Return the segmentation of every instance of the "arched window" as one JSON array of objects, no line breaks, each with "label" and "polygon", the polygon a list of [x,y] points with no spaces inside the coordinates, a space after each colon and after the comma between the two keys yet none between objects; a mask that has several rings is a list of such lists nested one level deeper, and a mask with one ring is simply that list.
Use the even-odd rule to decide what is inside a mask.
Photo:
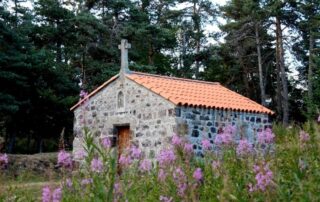
[{"label": "arched window", "polygon": [[118,108],[123,108],[124,106],[124,95],[122,91],[121,90],[118,94]]}]

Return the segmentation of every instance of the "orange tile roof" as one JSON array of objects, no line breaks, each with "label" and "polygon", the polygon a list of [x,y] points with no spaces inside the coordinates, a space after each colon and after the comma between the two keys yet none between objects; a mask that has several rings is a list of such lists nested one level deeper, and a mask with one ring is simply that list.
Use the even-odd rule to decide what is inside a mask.
[{"label": "orange tile roof", "polygon": [[134,72],[131,74],[127,75],[128,78],[145,87],[157,94],[158,94],[175,104],[178,105],[195,106],[222,109],[226,109],[253,112],[270,114],[274,114],[274,112],[263,106],[233,91],[232,91],[216,82],[209,82],[189,79],[185,79],[173,77],[161,76],[142,73]]},{"label": "orange tile roof", "polygon": [[[274,114],[274,112],[263,106],[233,91],[232,91],[216,82],[210,82],[195,80],[149,74],[137,72],[132,72],[126,75],[126,77],[139,84],[170,101],[176,105],[181,105],[199,107],[203,107],[221,109],[226,109],[250,112]],[[89,94],[87,98],[92,96],[108,84],[117,78],[118,75],[112,78],[96,89],[96,90]],[[70,109],[73,110],[84,101],[80,101]]]}]

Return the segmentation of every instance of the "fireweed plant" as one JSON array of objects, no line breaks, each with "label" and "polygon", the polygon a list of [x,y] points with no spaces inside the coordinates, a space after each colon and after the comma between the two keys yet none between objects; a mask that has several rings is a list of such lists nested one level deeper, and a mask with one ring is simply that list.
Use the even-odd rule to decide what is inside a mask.
[{"label": "fireweed plant", "polygon": [[236,128],[228,125],[219,136],[212,140],[215,144],[211,143],[205,136],[201,142],[204,152],[202,156],[194,153],[192,145],[185,137],[173,134],[170,146],[161,150],[154,159],[148,159],[138,147],[133,146],[129,148],[119,157],[116,150],[111,147],[110,139],[106,137],[97,140],[88,129],[84,128],[83,139],[84,143],[83,150],[77,151],[73,155],[61,150],[58,155],[58,163],[63,171],[64,175],[60,185],[55,187],[43,186],[42,201],[135,201],[139,200],[146,201],[244,201],[275,201],[298,200],[307,201],[320,199],[319,193],[320,169],[319,157],[320,145],[319,124],[306,124],[303,130],[299,130],[295,127],[284,130],[281,126],[275,125],[274,132],[269,128],[258,133],[255,144],[244,138],[236,138]]},{"label": "fireweed plant", "polygon": [[[39,190],[40,194],[32,192],[21,192],[16,188],[0,193],[0,201],[8,201],[8,197],[17,201],[36,201],[40,199],[47,202],[72,201],[158,201],[166,202],[183,201],[320,201],[319,191],[320,171],[320,126],[316,123],[306,123],[302,128],[296,127],[284,128],[280,125],[274,125],[272,130],[261,131],[254,145],[247,138],[237,138],[234,133],[227,130],[222,133],[229,136],[219,144],[211,144],[215,140],[204,137],[200,142],[204,150],[203,156],[194,153],[193,146],[184,136],[176,135],[172,136],[170,147],[162,149],[153,160],[145,157],[145,153],[135,146],[129,147],[119,158],[116,150],[111,146],[110,138],[104,137],[97,139],[92,132],[85,128],[83,134],[83,149],[72,153],[64,151],[59,151],[57,163],[62,171],[63,176],[59,184],[46,184]],[[8,155],[0,154],[1,175],[3,170],[8,168]]]},{"label": "fireweed plant", "polygon": [[7,166],[9,161],[8,158],[7,154],[3,153],[5,154],[0,153],[0,170],[3,169],[5,169]]}]

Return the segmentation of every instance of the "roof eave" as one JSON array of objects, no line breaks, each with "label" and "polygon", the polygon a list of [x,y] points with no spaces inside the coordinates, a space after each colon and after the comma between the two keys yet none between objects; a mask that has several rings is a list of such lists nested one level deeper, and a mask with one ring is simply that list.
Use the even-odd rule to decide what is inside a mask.
[{"label": "roof eave", "polygon": [[114,76],[107,81],[105,82],[93,91],[88,95],[82,99],[76,104],[70,108],[70,111],[72,111],[76,109],[78,107],[85,101],[89,99],[91,97],[97,93],[109,84],[115,80],[119,77],[119,74],[118,74]]}]

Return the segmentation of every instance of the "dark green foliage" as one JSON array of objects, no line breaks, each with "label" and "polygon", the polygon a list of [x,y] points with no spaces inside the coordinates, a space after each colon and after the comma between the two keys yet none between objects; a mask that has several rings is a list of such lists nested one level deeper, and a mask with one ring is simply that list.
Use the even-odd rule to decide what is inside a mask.
[{"label": "dark green foliage", "polygon": [[[2,27],[0,35],[1,50],[0,63],[1,79],[0,77],[1,89],[1,108],[0,106],[1,121],[4,121],[7,135],[6,139],[8,152],[32,152],[45,151],[50,145],[43,145],[43,140],[53,138],[54,140],[65,126],[70,136],[72,127],[69,123],[72,121],[72,114],[68,109],[70,105],[76,101],[75,95],[77,94],[76,82],[72,81],[73,73],[66,71],[69,68],[65,65],[56,66],[53,61],[54,55],[49,51],[43,47],[37,47],[32,40],[33,30],[37,30],[32,21],[32,17],[26,9],[21,14],[22,17],[17,19],[3,8],[1,8],[0,26]],[[26,137],[26,142],[20,146],[18,142]]]},{"label": "dark green foliage", "polygon": [[[276,35],[274,31],[275,18],[279,18],[284,31],[285,71],[288,75],[282,77],[288,79],[289,112],[291,121],[303,121],[307,119],[315,119],[319,112],[320,89],[319,68],[320,64],[319,25],[319,1],[283,1],[275,0],[271,1],[235,0],[229,1],[219,9],[209,0],[167,0],[163,1],[99,0],[74,1],[42,0],[34,1],[29,9],[23,7],[21,2],[6,0],[0,7],[0,117],[2,136],[6,136],[7,152],[36,152],[56,149],[61,131],[65,128],[65,138],[72,140],[72,123],[73,116],[69,109],[77,100],[80,88],[91,91],[119,72],[120,52],[117,47],[122,38],[127,38],[132,45],[129,56],[131,70],[189,78],[216,81],[258,102],[262,102],[261,82],[265,88],[266,106],[277,112],[277,120],[281,120],[283,115],[282,94],[276,93],[281,91],[281,80],[276,79],[281,76],[277,68]],[[258,29],[263,82],[259,79],[258,48],[255,34]],[[289,79],[290,73],[289,65],[299,70],[299,80]],[[221,33],[205,30],[207,24],[220,25]],[[215,21],[221,17],[226,21],[220,24]],[[288,52],[294,57],[288,59]]]}]

